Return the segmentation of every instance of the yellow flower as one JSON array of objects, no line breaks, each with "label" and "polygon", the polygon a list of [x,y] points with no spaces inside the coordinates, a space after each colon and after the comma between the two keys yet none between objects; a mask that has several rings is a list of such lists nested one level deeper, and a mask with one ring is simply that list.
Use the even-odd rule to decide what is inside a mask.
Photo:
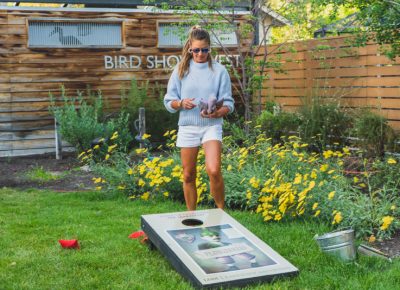
[{"label": "yellow flower", "polygon": [[101,177],[97,177],[99,178],[95,178],[93,179],[95,184],[98,183],[99,183],[103,180],[102,179]]},{"label": "yellow flower", "polygon": [[342,218],[341,212],[336,212],[335,217],[334,215],[334,219],[332,223],[333,224],[338,224],[342,221],[343,217]]},{"label": "yellow flower", "polygon": [[105,160],[108,160],[110,156],[111,155],[107,154],[106,153]]},{"label": "yellow flower", "polygon": [[229,164],[227,168],[227,171],[231,171],[232,169],[232,165]]},{"label": "yellow flower", "polygon": [[374,243],[376,241],[376,237],[372,234],[369,238],[368,241],[370,243]]},{"label": "yellow flower", "polygon": [[310,181],[308,188],[308,190],[310,190],[314,188],[315,186],[315,181]]},{"label": "yellow flower", "polygon": [[82,157],[85,153],[86,155],[86,152],[82,151],[84,152],[81,152],[78,156],[78,158]]},{"label": "yellow flower", "polygon": [[167,191],[166,191],[162,194],[166,197],[170,196],[169,195],[169,192]]},{"label": "yellow flower", "polygon": [[392,205],[390,209],[393,211],[397,208],[396,207],[395,205]]},{"label": "yellow flower", "polygon": [[249,181],[250,185],[255,188],[258,188],[259,186],[260,180],[255,178],[256,177],[252,177]]},{"label": "yellow flower", "polygon": [[114,140],[114,139],[118,138],[118,132],[116,132],[118,131],[114,132],[111,138],[110,139],[110,140]]},{"label": "yellow flower", "polygon": [[365,183],[361,183],[358,185],[362,188],[365,188],[366,186],[366,184]]},{"label": "yellow flower", "polygon": [[149,134],[144,133],[142,136],[142,139],[147,139],[152,136]]},{"label": "yellow flower", "polygon": [[117,148],[117,144],[115,144],[110,146],[109,145],[107,152],[110,153],[116,146]]},{"label": "yellow flower", "polygon": [[142,194],[144,195],[141,196],[141,200],[142,199],[147,201],[150,195],[150,192],[148,191]]},{"label": "yellow flower", "polygon": [[320,171],[323,172],[327,171],[327,170],[329,166],[328,164],[323,164],[322,166],[321,164]]},{"label": "yellow flower", "polygon": [[314,217],[317,217],[320,213],[322,211],[318,210],[317,210],[314,215]]},{"label": "yellow flower", "polygon": [[92,148],[95,150],[100,148],[100,146],[98,145],[96,145]]},{"label": "yellow flower", "polygon": [[97,190],[101,190],[102,188],[103,187],[99,186],[95,188]]},{"label": "yellow flower", "polygon": [[247,190],[246,197],[247,199],[251,199],[252,195],[252,192],[249,190]]},{"label": "yellow flower", "polygon": [[316,179],[317,177],[316,171],[313,170],[310,175],[312,177],[310,178]]},{"label": "yellow flower", "polygon": [[397,162],[395,159],[391,158],[390,157],[387,161],[388,164],[396,164]]},{"label": "yellow flower", "polygon": [[127,171],[128,175],[132,175],[133,174],[133,170],[131,168]]},{"label": "yellow flower", "polygon": [[139,179],[138,184],[141,188],[142,187],[146,184],[143,180],[144,179]]},{"label": "yellow flower", "polygon": [[328,159],[333,155],[333,151],[331,150],[326,150],[328,151],[324,151],[323,154],[324,158],[327,159]]},{"label": "yellow flower", "polygon": [[296,173],[296,176],[294,180],[293,184],[300,184],[302,181],[302,175],[298,173]]},{"label": "yellow flower", "polygon": [[318,203],[314,203],[312,207],[313,211],[314,210],[318,207]]},{"label": "yellow flower", "polygon": [[358,183],[359,182],[359,178],[355,176],[353,179],[354,184],[355,183]]},{"label": "yellow flower", "polygon": [[137,149],[135,150],[136,154],[146,153],[147,152],[147,148],[140,148],[142,149]]},{"label": "yellow flower", "polygon": [[123,190],[127,187],[123,185],[119,185],[118,188],[119,190]]},{"label": "yellow flower", "polygon": [[333,199],[335,195],[335,191],[331,191],[328,195],[328,199],[331,200]]},{"label": "yellow flower", "polygon": [[272,216],[268,215],[266,215],[265,214],[264,221],[268,221],[272,219]]},{"label": "yellow flower", "polygon": [[381,230],[385,230],[389,228],[390,224],[393,222],[394,218],[390,216],[386,216],[382,218],[382,221],[383,223],[380,228]]}]

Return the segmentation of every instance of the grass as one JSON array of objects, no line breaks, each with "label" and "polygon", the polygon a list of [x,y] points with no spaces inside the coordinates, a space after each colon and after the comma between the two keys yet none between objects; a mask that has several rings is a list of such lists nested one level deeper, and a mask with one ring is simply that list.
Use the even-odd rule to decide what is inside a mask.
[{"label": "grass", "polygon": [[28,171],[27,171],[25,175],[28,180],[41,182],[43,183],[55,180],[61,179],[61,178],[66,176],[68,174],[65,172],[60,173],[62,174],[55,174],[51,172],[49,172],[43,169],[43,167],[34,167],[34,168]]},{"label": "grass", "polygon": [[[22,191],[0,188],[0,289],[189,289],[193,288],[169,264],[160,252],[150,250],[136,240],[128,239],[130,233],[140,228],[140,216],[144,214],[179,211],[185,210],[183,205],[171,202],[143,201],[139,200],[130,202],[123,198],[110,198],[99,192],[77,193],[56,193],[36,190]],[[278,280],[271,284],[253,285],[244,289],[399,289],[400,281],[400,260],[391,263],[375,258],[360,257],[356,263],[346,264],[321,253],[313,240],[313,236],[328,231],[327,227],[316,222],[300,221],[286,223],[264,224],[258,216],[247,212],[231,211],[229,213],[293,264],[300,269],[300,275],[294,278]],[[78,238],[81,245],[81,250],[62,250],[57,239],[71,239]]]}]

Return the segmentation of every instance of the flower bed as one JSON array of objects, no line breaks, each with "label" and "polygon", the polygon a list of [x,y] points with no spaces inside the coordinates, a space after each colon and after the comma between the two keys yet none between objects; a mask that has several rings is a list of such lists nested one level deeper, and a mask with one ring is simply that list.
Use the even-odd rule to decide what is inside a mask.
[{"label": "flower bed", "polygon": [[[398,196],[400,168],[397,159],[376,160],[367,166],[371,169],[357,176],[347,177],[344,159],[351,155],[350,150],[346,147],[341,150],[326,150],[319,154],[308,150],[308,144],[304,143],[297,137],[284,138],[281,144],[272,145],[270,140],[263,134],[253,134],[239,145],[234,138],[229,136],[224,138],[223,171],[225,182],[227,207],[248,210],[256,213],[266,222],[277,222],[296,219],[317,219],[325,221],[333,227],[341,227],[350,226],[355,228],[358,236],[368,237],[371,241],[377,238],[388,238],[399,226],[399,211],[400,201]],[[93,166],[99,177],[93,180],[98,184],[98,189],[114,192],[123,192],[132,199],[169,198],[176,200],[183,200],[182,187],[182,171],[178,152],[174,146],[177,131],[173,130],[165,133],[169,140],[166,145],[167,153],[152,157],[146,149],[137,149],[134,153],[136,162],[124,154],[120,153],[114,144],[107,144],[108,148],[97,148],[80,156],[88,160],[96,154],[96,150],[108,153],[103,161]],[[204,154],[201,149],[198,158],[197,177],[198,203],[211,203],[204,161]]]}]

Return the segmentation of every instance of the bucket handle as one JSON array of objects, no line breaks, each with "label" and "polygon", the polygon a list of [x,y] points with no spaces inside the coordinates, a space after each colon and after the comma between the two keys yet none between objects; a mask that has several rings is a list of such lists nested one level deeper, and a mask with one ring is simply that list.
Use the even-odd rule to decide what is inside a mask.
[{"label": "bucket handle", "polygon": [[[330,233],[334,233],[346,230],[349,230],[353,228],[350,226],[346,226],[348,227],[341,227],[333,231],[329,232]],[[320,235],[316,234],[315,233],[314,239],[318,238]]]},{"label": "bucket handle", "polygon": [[348,227],[342,227],[335,230],[330,233],[333,233],[346,230],[350,230],[353,228],[350,226],[346,226]]}]

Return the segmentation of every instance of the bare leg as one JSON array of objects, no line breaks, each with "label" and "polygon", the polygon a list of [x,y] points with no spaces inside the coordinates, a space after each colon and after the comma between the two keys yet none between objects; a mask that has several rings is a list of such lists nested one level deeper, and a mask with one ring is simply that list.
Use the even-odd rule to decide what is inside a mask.
[{"label": "bare leg", "polygon": [[181,148],[181,159],[183,170],[183,188],[186,205],[189,211],[196,210],[197,202],[196,174],[196,167],[197,157],[199,149],[198,147],[193,147],[189,148]]},{"label": "bare leg", "polygon": [[216,204],[217,208],[224,208],[224,201],[225,197],[224,190],[224,182],[221,170],[221,157],[222,145],[220,141],[215,140],[211,140],[204,143],[203,146],[205,153],[205,158],[206,170],[210,180],[210,190]]}]

